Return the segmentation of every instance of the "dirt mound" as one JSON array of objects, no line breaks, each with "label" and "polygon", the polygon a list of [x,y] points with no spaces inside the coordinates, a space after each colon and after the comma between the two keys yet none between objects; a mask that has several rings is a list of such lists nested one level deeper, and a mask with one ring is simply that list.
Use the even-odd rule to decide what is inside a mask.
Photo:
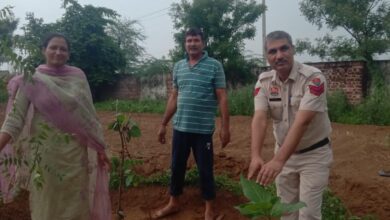
[{"label": "dirt mound", "polygon": [[[330,189],[341,198],[353,215],[362,215],[371,214],[375,215],[380,219],[390,219],[390,178],[378,176],[377,171],[383,168],[390,169],[390,126],[360,126],[346,125],[333,123],[332,144],[334,151],[334,162],[330,179]],[[170,144],[161,145],[157,143],[156,133],[162,116],[154,114],[131,114],[132,118],[139,123],[142,133],[142,137],[132,140],[129,149],[131,156],[136,159],[140,159],[144,161],[143,165],[136,170],[146,176],[169,168],[170,158]],[[215,173],[225,173],[237,180],[241,172],[246,172],[250,157],[250,127],[251,117],[239,116],[233,116],[231,120],[232,141],[224,150],[220,149],[219,142],[215,134]],[[125,192],[123,205],[127,215],[126,219],[133,220],[148,219],[150,211],[163,205],[167,200],[167,187],[151,186],[153,187],[138,187]],[[183,205],[181,212],[164,219],[202,219],[204,208],[198,189],[190,187],[186,188],[182,199]],[[225,214],[225,219],[244,219],[232,206],[245,202],[243,198],[239,198],[227,192],[219,191],[217,195],[217,209]],[[1,219],[20,220],[27,219],[28,213],[27,194],[25,193],[13,203],[0,207]],[[111,131],[105,131],[106,142],[111,146],[112,153],[116,154],[120,146],[120,141],[117,134]],[[273,150],[272,126],[269,125],[265,142],[264,157],[270,160]],[[98,112],[100,118],[105,128],[114,119],[114,112]],[[117,192],[112,192],[113,207],[116,208]],[[194,166],[194,162],[191,157],[188,167]],[[171,134],[169,130],[167,143],[170,143]]]}]

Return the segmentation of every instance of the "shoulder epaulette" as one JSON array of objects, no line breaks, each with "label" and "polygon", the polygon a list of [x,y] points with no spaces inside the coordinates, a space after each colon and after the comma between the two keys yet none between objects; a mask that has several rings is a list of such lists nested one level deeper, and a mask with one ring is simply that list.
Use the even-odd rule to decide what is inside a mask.
[{"label": "shoulder epaulette", "polygon": [[302,74],[308,78],[311,76],[316,73],[322,73],[320,72],[322,71],[317,68],[309,65],[303,64],[301,64],[299,68],[298,72]]},{"label": "shoulder epaulette", "polygon": [[274,73],[274,71],[269,71],[267,72],[263,72],[259,75],[258,79],[261,80],[268,78],[273,77]]}]

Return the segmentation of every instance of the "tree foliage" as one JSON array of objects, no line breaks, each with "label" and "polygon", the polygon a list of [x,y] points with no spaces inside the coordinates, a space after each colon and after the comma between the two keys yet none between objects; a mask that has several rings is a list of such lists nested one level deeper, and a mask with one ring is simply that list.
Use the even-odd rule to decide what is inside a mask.
[{"label": "tree foliage", "polygon": [[119,20],[119,19],[112,24],[108,25],[107,30],[108,35],[112,37],[119,46],[123,52],[126,60],[126,66],[121,72],[127,74],[136,72],[142,60],[145,50],[139,43],[146,39],[145,35],[143,35],[139,25],[136,20],[123,19]]},{"label": "tree foliage", "polygon": [[[12,7],[8,6],[3,8],[0,11],[0,39],[2,43],[1,48],[6,47],[11,48],[12,46],[12,38],[13,34],[17,27],[18,23],[18,19],[15,18],[13,13],[12,11]],[[0,64],[7,61],[7,57],[3,56],[2,52],[0,55]]]},{"label": "tree foliage", "polygon": [[[12,36],[12,45],[4,46],[3,40],[1,44],[4,49],[1,50],[2,54],[5,51],[10,60],[17,64],[16,66],[21,66],[28,72],[32,72],[36,66],[44,62],[40,45],[44,37],[51,32],[59,32],[64,34],[69,38],[71,49],[70,59],[67,63],[80,67],[86,74],[94,97],[98,99],[105,86],[113,84],[120,79],[119,75],[125,73],[134,72],[143,53],[144,49],[137,43],[145,38],[139,29],[136,29],[134,21],[126,20],[120,20],[120,16],[113,10],[102,7],[95,7],[91,5],[81,5],[75,0],[64,0],[62,6],[66,10],[60,19],[52,23],[44,23],[43,19],[35,17],[33,13],[28,13],[26,16],[27,24],[21,28],[25,33],[20,36]],[[10,10],[1,9],[0,16]],[[1,22],[5,19],[1,19],[0,26],[1,28]]]},{"label": "tree foliage", "polygon": [[302,52],[306,50],[310,55],[318,55],[323,59],[333,59],[337,60],[344,59],[362,59],[371,62],[374,55],[389,52],[390,46],[390,3],[386,0],[304,0],[300,2],[300,8],[303,14],[309,22],[315,25],[320,29],[326,25],[330,30],[341,29],[345,30],[349,35],[349,37],[333,37],[329,34],[321,38],[316,39],[316,45],[312,44],[306,39],[297,42],[297,51]]},{"label": "tree foliage", "polygon": [[105,32],[106,27],[115,23],[115,19],[119,16],[116,12],[110,9],[102,7],[95,7],[91,5],[83,6],[72,0],[69,4],[64,4],[65,9],[65,13],[59,22],[63,33],[67,34],[72,46],[70,63],[75,65],[84,70],[88,78],[92,91],[96,98],[99,98],[98,90],[107,85],[111,85],[117,80],[121,70],[123,70],[126,64],[124,52],[120,48],[119,43],[117,42]]},{"label": "tree foliage", "polygon": [[24,57],[23,51],[18,51],[18,53],[14,50],[26,47],[24,43],[18,35],[14,35],[14,31],[17,29],[18,19],[14,17],[12,10],[13,6],[6,6],[0,10],[0,30],[1,28],[0,37],[0,64],[5,62],[9,63],[13,66],[15,71],[26,74],[24,75],[28,77],[28,73],[32,68]]},{"label": "tree foliage", "polygon": [[262,5],[253,0],[195,0],[191,1],[185,0],[181,0],[181,2],[172,4],[171,13],[174,23],[174,28],[179,31],[174,35],[177,46],[170,54],[174,60],[182,59],[185,51],[184,46],[184,34],[187,29],[191,27],[199,27],[204,31],[205,35],[206,50],[208,51],[209,55],[221,61],[224,67],[228,81],[234,85],[237,83],[245,83],[251,78],[250,67],[243,54],[244,48],[244,39],[253,39],[256,29],[254,24],[266,8]]},{"label": "tree foliage", "polygon": [[157,59],[152,57],[148,58],[147,58],[141,63],[137,72],[137,75],[141,76],[145,76],[148,77],[155,74],[167,74],[172,72],[172,67],[173,65],[172,61],[168,60],[163,57],[161,59]]}]

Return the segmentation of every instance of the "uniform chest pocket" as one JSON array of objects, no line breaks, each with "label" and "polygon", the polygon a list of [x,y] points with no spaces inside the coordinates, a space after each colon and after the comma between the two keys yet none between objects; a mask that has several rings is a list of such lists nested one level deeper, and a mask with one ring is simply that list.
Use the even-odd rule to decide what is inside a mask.
[{"label": "uniform chest pocket", "polygon": [[299,108],[301,101],[302,97],[300,96],[292,96],[290,99],[290,103],[291,109],[295,112],[299,110]]},{"label": "uniform chest pocket", "polygon": [[272,119],[278,121],[282,120],[283,116],[283,105],[281,100],[275,101],[271,101],[270,99],[269,104],[270,108],[270,112]]}]

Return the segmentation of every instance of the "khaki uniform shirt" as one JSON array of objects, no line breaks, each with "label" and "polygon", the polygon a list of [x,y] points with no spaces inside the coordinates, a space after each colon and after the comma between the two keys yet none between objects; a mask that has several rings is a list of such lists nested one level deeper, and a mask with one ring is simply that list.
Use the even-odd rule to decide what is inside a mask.
[{"label": "khaki uniform shirt", "polygon": [[319,69],[298,62],[294,62],[293,67],[288,78],[285,82],[281,81],[274,70],[260,74],[255,87],[254,98],[255,110],[260,110],[269,111],[273,121],[274,134],[277,143],[280,147],[293,123],[298,110],[307,110],[317,112],[307,128],[296,149],[299,150],[306,148],[322,140],[330,135],[331,129],[330,122],[327,111],[327,101],[326,99],[327,85],[326,79]]}]

